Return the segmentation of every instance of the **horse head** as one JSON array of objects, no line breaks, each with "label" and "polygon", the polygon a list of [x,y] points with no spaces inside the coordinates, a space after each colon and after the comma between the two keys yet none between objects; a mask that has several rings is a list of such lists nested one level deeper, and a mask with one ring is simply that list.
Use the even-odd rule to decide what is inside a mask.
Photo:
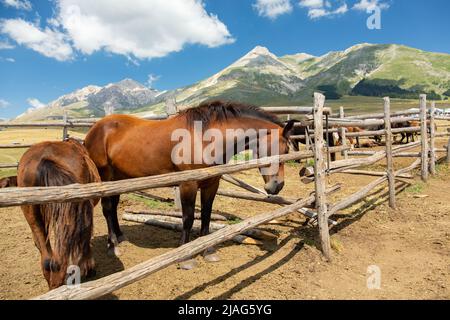
[{"label": "horse head", "polygon": [[[281,191],[284,186],[284,163],[275,163],[268,167],[264,167],[259,169],[263,177],[265,183],[264,188],[267,193],[272,195],[276,195]],[[278,134],[270,135],[271,143],[267,143],[268,150],[267,154],[272,156],[286,154],[289,152],[289,137],[291,133],[294,126],[294,121],[289,121],[284,127],[278,130]]]}]

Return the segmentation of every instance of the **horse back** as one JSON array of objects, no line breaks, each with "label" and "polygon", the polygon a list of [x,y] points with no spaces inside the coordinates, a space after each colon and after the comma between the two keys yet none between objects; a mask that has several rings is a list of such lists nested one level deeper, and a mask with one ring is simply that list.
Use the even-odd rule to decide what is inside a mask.
[{"label": "horse back", "polygon": [[180,127],[180,123],[173,120],[161,120],[157,121],[145,120],[126,115],[112,115],[104,118],[97,122],[89,131],[85,139],[84,144],[91,158],[97,167],[103,180],[116,180],[131,177],[147,176],[162,173],[170,172],[176,170],[171,161],[171,152],[172,148],[171,133],[176,129]]},{"label": "horse back", "polygon": [[143,120],[132,116],[124,115],[110,115],[96,122],[88,132],[85,138],[84,143],[90,157],[98,168],[106,167],[108,164],[108,143],[112,140],[118,140],[118,136],[124,133],[128,128],[136,125]]},{"label": "horse back", "polygon": [[100,177],[96,167],[92,160],[90,159],[86,149],[80,143],[70,138],[68,141],[60,142],[43,142],[34,145],[27,150],[22,157],[19,162],[17,180],[18,187],[45,186],[40,178],[39,173],[51,163],[57,168],[71,177],[72,183],[81,183],[100,182]]}]

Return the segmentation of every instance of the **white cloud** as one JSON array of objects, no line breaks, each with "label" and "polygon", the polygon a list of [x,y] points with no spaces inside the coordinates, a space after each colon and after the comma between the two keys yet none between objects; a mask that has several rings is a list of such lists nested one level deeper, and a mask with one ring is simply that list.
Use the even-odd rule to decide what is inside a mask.
[{"label": "white cloud", "polygon": [[201,0],[144,0],[134,1],[132,6],[128,1],[116,0],[57,0],[58,10],[58,20],[71,39],[75,48],[85,54],[91,54],[96,51],[103,50],[113,53],[127,56],[131,55],[141,59],[146,58],[162,57],[172,52],[180,51],[186,44],[197,44],[215,47],[230,43],[234,41],[227,28],[215,15],[207,13]]},{"label": "white cloud", "polygon": [[5,108],[11,105],[10,104],[8,101],[7,101],[3,99],[0,99],[0,108]]},{"label": "white cloud", "polygon": [[42,30],[37,26],[31,23],[21,19],[7,19],[0,22],[0,32],[7,35],[19,44],[30,48],[48,57],[54,58],[59,61],[62,61],[71,59],[73,55],[73,51],[70,45],[67,41],[67,37],[62,33],[56,30],[51,29],[47,27],[43,30]]},{"label": "white cloud", "polygon": [[15,59],[13,58],[7,57],[9,58],[0,57],[0,61],[4,61],[12,63],[16,62],[15,61]]},{"label": "white cloud", "polygon": [[267,17],[271,19],[275,19],[279,16],[288,13],[292,12],[292,6],[290,0],[257,0],[253,6],[257,11],[260,16]]},{"label": "white cloud", "polygon": [[376,7],[378,7],[383,10],[383,9],[387,9],[389,8],[389,4],[385,2],[381,2],[380,0],[361,0],[353,6],[353,9],[361,11],[366,11],[369,9]]},{"label": "white cloud", "polygon": [[304,7],[312,9],[316,8],[316,9],[324,7],[324,1],[322,0],[300,0],[299,5],[302,7]]},{"label": "white cloud", "polygon": [[46,105],[38,100],[39,99],[33,98],[29,98],[28,97],[27,102],[32,108],[33,109],[37,109],[44,108]]},{"label": "white cloud", "polygon": [[103,50],[108,53],[118,54],[126,56],[131,63],[138,64],[137,59],[145,59],[165,56],[170,53],[180,51],[187,45],[197,44],[209,47],[214,47],[235,42],[225,24],[221,22],[217,16],[206,11],[202,0],[135,0],[131,5],[129,1],[117,0],[53,0],[56,6],[54,16],[46,20],[46,24],[43,28],[39,27],[40,22],[31,23],[22,19],[5,19],[0,21],[0,32],[7,35],[18,43],[28,47],[46,56],[62,61],[72,59],[75,50],[87,55]]},{"label": "white cloud", "polygon": [[2,2],[5,6],[10,7],[12,7],[16,9],[29,11],[33,8],[32,7],[31,3],[27,0],[2,0]]},{"label": "white cloud", "polygon": [[333,1],[329,0],[299,0],[299,6],[308,9],[308,17],[311,19],[316,19],[327,16],[342,15],[348,11],[348,6],[346,2],[342,0]]},{"label": "white cloud", "polygon": [[148,77],[146,83],[147,87],[152,88],[154,83],[161,78],[159,77],[161,76],[159,76],[152,74],[148,74]]},{"label": "white cloud", "polygon": [[11,44],[7,41],[0,41],[0,50],[13,49],[15,48],[15,46]]}]

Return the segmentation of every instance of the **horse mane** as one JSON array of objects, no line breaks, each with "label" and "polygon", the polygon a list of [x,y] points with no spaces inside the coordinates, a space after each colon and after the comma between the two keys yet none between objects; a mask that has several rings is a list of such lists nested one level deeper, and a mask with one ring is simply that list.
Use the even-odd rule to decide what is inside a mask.
[{"label": "horse mane", "polygon": [[222,123],[230,119],[234,119],[242,117],[247,117],[271,122],[283,128],[282,122],[274,115],[264,111],[257,106],[246,104],[230,101],[215,100],[213,101],[207,101],[202,103],[196,107],[184,110],[179,113],[178,117],[185,117],[188,125],[192,127],[195,121],[201,121],[206,128],[214,122]]},{"label": "horse mane", "polygon": [[[66,268],[71,264],[79,264],[89,250],[93,227],[92,221],[93,217],[93,204],[88,200],[80,202],[52,203],[40,205],[40,209],[44,222],[44,227],[49,238],[52,231],[54,240],[52,246],[54,257],[58,260],[44,261],[46,268],[53,269]],[[77,183],[77,180],[73,173],[62,165],[50,159],[42,159],[37,168],[36,175],[37,181],[39,186],[60,186]]]}]

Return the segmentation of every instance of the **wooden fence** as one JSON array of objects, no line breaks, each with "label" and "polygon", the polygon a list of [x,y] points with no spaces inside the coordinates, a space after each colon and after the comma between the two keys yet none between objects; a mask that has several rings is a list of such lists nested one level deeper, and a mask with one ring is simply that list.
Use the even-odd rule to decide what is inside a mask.
[{"label": "wooden fence", "polygon": [[[344,136],[343,146],[330,148],[325,145],[324,137],[324,115],[331,115],[331,110],[324,107],[325,97],[321,94],[315,92],[313,108],[299,107],[291,109],[283,107],[283,114],[311,114],[310,123],[314,126],[313,139],[308,150],[277,156],[216,166],[208,168],[118,181],[51,187],[13,188],[0,189],[0,207],[73,201],[107,196],[144,190],[178,185],[183,182],[204,180],[211,177],[222,176],[224,180],[246,190],[246,192],[234,192],[219,190],[219,195],[242,199],[278,204],[283,207],[277,210],[254,216],[234,225],[224,227],[207,236],[202,237],[128,269],[96,280],[83,283],[77,286],[63,286],[35,298],[38,299],[94,299],[126,286],[170,265],[191,257],[210,247],[226,241],[255,227],[294,212],[298,212],[317,222],[321,245],[324,256],[331,261],[332,257],[329,230],[337,223],[331,219],[334,214],[362,200],[375,189],[388,182],[389,194],[389,206],[396,208],[395,193],[395,181],[400,178],[404,179],[413,178],[412,172],[420,166],[422,179],[426,182],[429,173],[435,174],[435,164],[441,157],[437,156],[437,152],[445,152],[448,161],[450,153],[448,148],[436,148],[435,138],[439,135],[432,129],[428,140],[427,114],[432,128],[435,120],[434,104],[431,105],[431,112],[427,112],[425,95],[420,96],[420,128],[414,128],[414,132],[420,132],[422,140],[393,147],[393,133],[402,132],[412,132],[392,129],[390,125],[405,115],[409,116],[416,113],[390,113],[390,98],[384,98],[384,114],[372,115],[371,119],[364,117],[346,118],[341,108],[339,118],[326,119],[330,126],[338,124],[340,133],[346,135],[345,125],[384,125],[384,129],[369,133],[365,132],[360,136],[373,135],[384,135],[386,142],[384,151],[371,152],[366,158],[348,158],[352,154]],[[263,191],[230,175],[241,171],[268,166],[272,163],[314,158],[314,166],[302,169],[303,183],[315,183],[315,193],[303,199],[289,199],[279,196],[270,196]],[[379,177],[350,196],[330,205],[327,200],[329,194],[340,189],[340,185],[326,186],[326,176],[337,173],[358,174]],[[399,169],[394,167],[393,157],[400,155],[417,158],[410,166]],[[386,158],[387,167],[385,172],[364,171],[355,169],[375,163]],[[327,153],[341,152],[345,155],[343,160],[327,163]],[[405,151],[421,146],[421,151],[405,154]],[[68,128],[66,120],[62,128]]]}]

